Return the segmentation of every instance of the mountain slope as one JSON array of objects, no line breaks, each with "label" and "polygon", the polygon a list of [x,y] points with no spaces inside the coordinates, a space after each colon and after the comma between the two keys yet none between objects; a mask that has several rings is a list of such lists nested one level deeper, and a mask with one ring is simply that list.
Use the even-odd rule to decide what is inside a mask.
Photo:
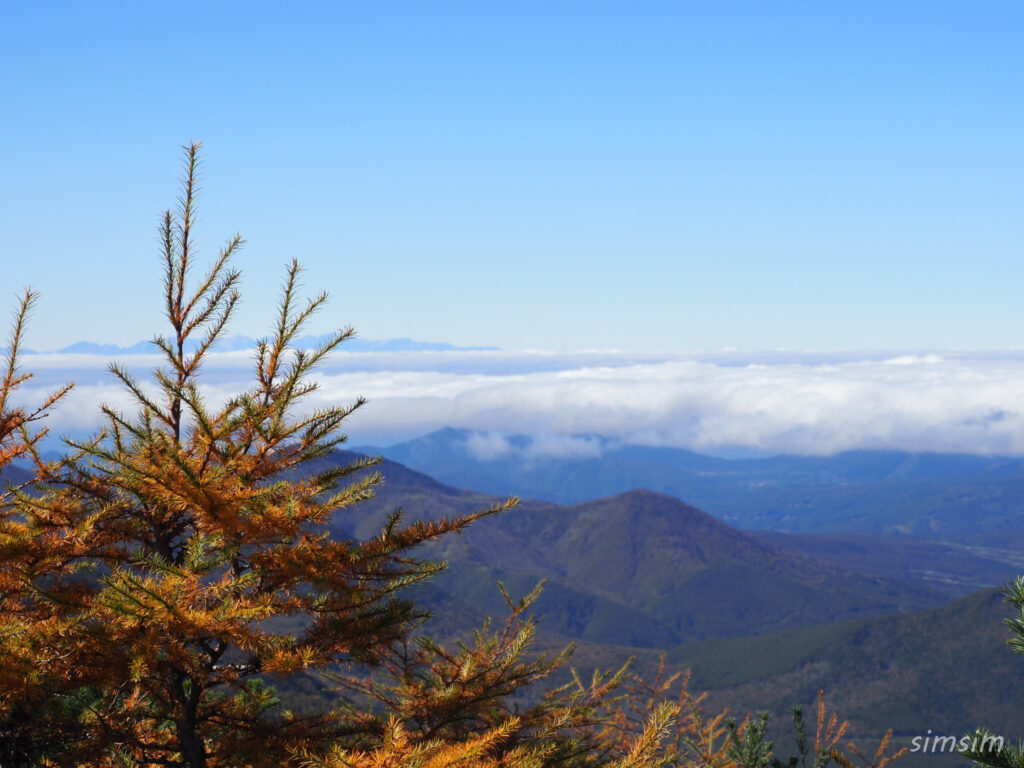
[{"label": "mountain slope", "polygon": [[[521,593],[547,578],[547,591],[537,607],[551,627],[568,636],[602,643],[664,649],[684,640],[761,633],[824,622],[912,610],[939,604],[945,595],[925,586],[852,573],[806,557],[794,555],[738,530],[671,496],[644,491],[639,491],[567,507],[532,500],[509,512],[479,521],[462,535],[447,537],[425,549],[425,555],[448,561],[452,567],[436,583],[455,597],[490,612],[500,612],[503,604],[495,582],[502,580]],[[460,514],[492,505],[495,498],[452,488],[387,461],[382,468],[386,480],[374,501],[337,516],[332,525],[340,535],[372,536],[388,512],[399,507],[427,517]],[[351,461],[353,454],[337,454],[335,461]]]},{"label": "mountain slope", "polygon": [[1010,614],[998,590],[984,590],[932,611],[803,628],[780,634],[687,644],[667,655],[672,664],[692,668],[694,685],[713,689],[715,698],[739,707],[754,706],[784,712],[791,701],[810,701],[821,687],[860,732],[880,733],[890,726],[900,735],[924,734],[929,728],[938,733],[962,733],[983,724],[1009,737],[1024,736],[1024,658],[1011,652],[1007,644],[1009,634],[1002,620]]},{"label": "mountain slope", "polygon": [[804,557],[791,555],[736,529],[673,497],[646,491],[636,491],[569,507],[531,504],[493,521],[493,525],[558,564],[562,581],[575,588],[587,590],[629,606],[670,625],[682,637],[721,637],[798,626],[819,615],[823,621],[919,608],[937,602],[928,590],[843,571]]},{"label": "mountain slope", "polygon": [[1024,555],[1017,543],[1009,541],[1005,536],[981,539],[962,537],[960,542],[867,534],[799,534],[758,531],[754,535],[759,539],[787,552],[822,559],[848,570],[879,576],[890,580],[916,582],[929,585],[944,592],[952,599],[984,588],[1007,583],[1019,573],[1024,573]]}]

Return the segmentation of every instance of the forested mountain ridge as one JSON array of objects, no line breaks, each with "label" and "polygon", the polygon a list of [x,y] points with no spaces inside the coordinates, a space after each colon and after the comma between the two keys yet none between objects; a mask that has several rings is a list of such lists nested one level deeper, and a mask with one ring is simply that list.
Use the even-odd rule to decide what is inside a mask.
[{"label": "forested mountain ridge", "polygon": [[[453,596],[488,612],[501,612],[503,601],[495,584],[499,579],[518,592],[526,592],[541,579],[547,579],[546,592],[538,606],[548,629],[595,642],[649,648],[664,648],[690,640],[764,633],[826,622],[911,611],[945,603],[949,592],[924,580],[896,579],[864,574],[786,550],[733,527],[669,495],[640,490],[570,506],[525,500],[514,510],[479,521],[466,532],[432,544],[427,551],[452,565],[436,582]],[[386,478],[375,499],[337,517],[332,524],[339,535],[369,536],[388,512],[399,507],[426,517],[449,516],[488,506],[496,500],[484,494],[453,488],[386,459],[380,469]],[[355,460],[355,453],[335,453],[334,462]]]}]

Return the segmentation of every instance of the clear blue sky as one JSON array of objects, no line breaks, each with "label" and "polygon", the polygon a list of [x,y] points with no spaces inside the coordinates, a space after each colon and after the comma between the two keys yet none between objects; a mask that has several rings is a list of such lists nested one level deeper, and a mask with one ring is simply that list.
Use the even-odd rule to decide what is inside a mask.
[{"label": "clear blue sky", "polygon": [[1024,4],[959,2],[697,3],[15,3],[0,3],[0,227],[7,294],[28,283],[44,292],[30,341],[44,350],[82,339],[129,344],[160,329],[155,223],[177,193],[178,145],[195,137],[207,146],[201,235],[208,254],[236,229],[247,238],[245,304],[232,331],[254,335],[263,331],[284,260],[296,255],[309,267],[309,282],[333,292],[332,310],[315,331],[352,322],[366,338],[409,337],[511,348],[677,350],[718,348],[1018,347],[1024,339]]}]

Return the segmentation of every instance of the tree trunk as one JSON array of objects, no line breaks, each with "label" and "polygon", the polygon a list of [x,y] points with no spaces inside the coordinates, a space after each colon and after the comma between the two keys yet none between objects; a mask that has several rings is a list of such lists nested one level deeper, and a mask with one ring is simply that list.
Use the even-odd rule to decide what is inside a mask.
[{"label": "tree trunk", "polygon": [[[178,746],[188,768],[207,768],[207,756],[205,746],[202,738],[197,731],[197,719],[198,705],[201,698],[201,688],[182,674],[179,683],[179,692],[184,695],[180,698],[184,715],[176,721],[176,729],[178,741]],[[186,687],[185,681],[192,683]]]},{"label": "tree trunk", "polygon": [[178,745],[186,765],[190,768],[207,768],[206,751],[201,738],[196,732],[194,723],[186,719],[177,722]]}]

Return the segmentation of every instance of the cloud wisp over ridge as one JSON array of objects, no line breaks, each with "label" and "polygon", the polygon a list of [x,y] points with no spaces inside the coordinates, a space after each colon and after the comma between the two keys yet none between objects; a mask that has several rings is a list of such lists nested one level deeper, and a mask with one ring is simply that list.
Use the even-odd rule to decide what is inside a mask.
[{"label": "cloud wisp over ridge", "polygon": [[[413,352],[339,352],[319,371],[320,388],[308,406],[367,397],[370,403],[350,420],[349,431],[354,444],[381,444],[406,439],[448,426],[496,434],[528,434],[546,442],[543,453],[552,455],[599,451],[600,443],[573,436],[596,435],[627,443],[682,447],[704,452],[735,446],[776,453],[824,454],[853,449],[890,449],[991,454],[1024,454],[1024,352],[864,353],[809,354],[778,352],[659,356],[609,352],[563,354],[493,351],[421,351]],[[127,410],[131,404],[104,369],[108,360],[100,355],[33,355],[35,395],[69,379],[78,386],[51,420],[55,432],[81,431],[97,425],[100,401]],[[212,355],[203,375],[208,397],[224,400],[252,382],[250,352],[225,352]],[[137,355],[127,361],[142,379],[159,361],[153,356]],[[507,449],[496,436],[488,444],[481,436],[477,451],[497,455]]]}]

